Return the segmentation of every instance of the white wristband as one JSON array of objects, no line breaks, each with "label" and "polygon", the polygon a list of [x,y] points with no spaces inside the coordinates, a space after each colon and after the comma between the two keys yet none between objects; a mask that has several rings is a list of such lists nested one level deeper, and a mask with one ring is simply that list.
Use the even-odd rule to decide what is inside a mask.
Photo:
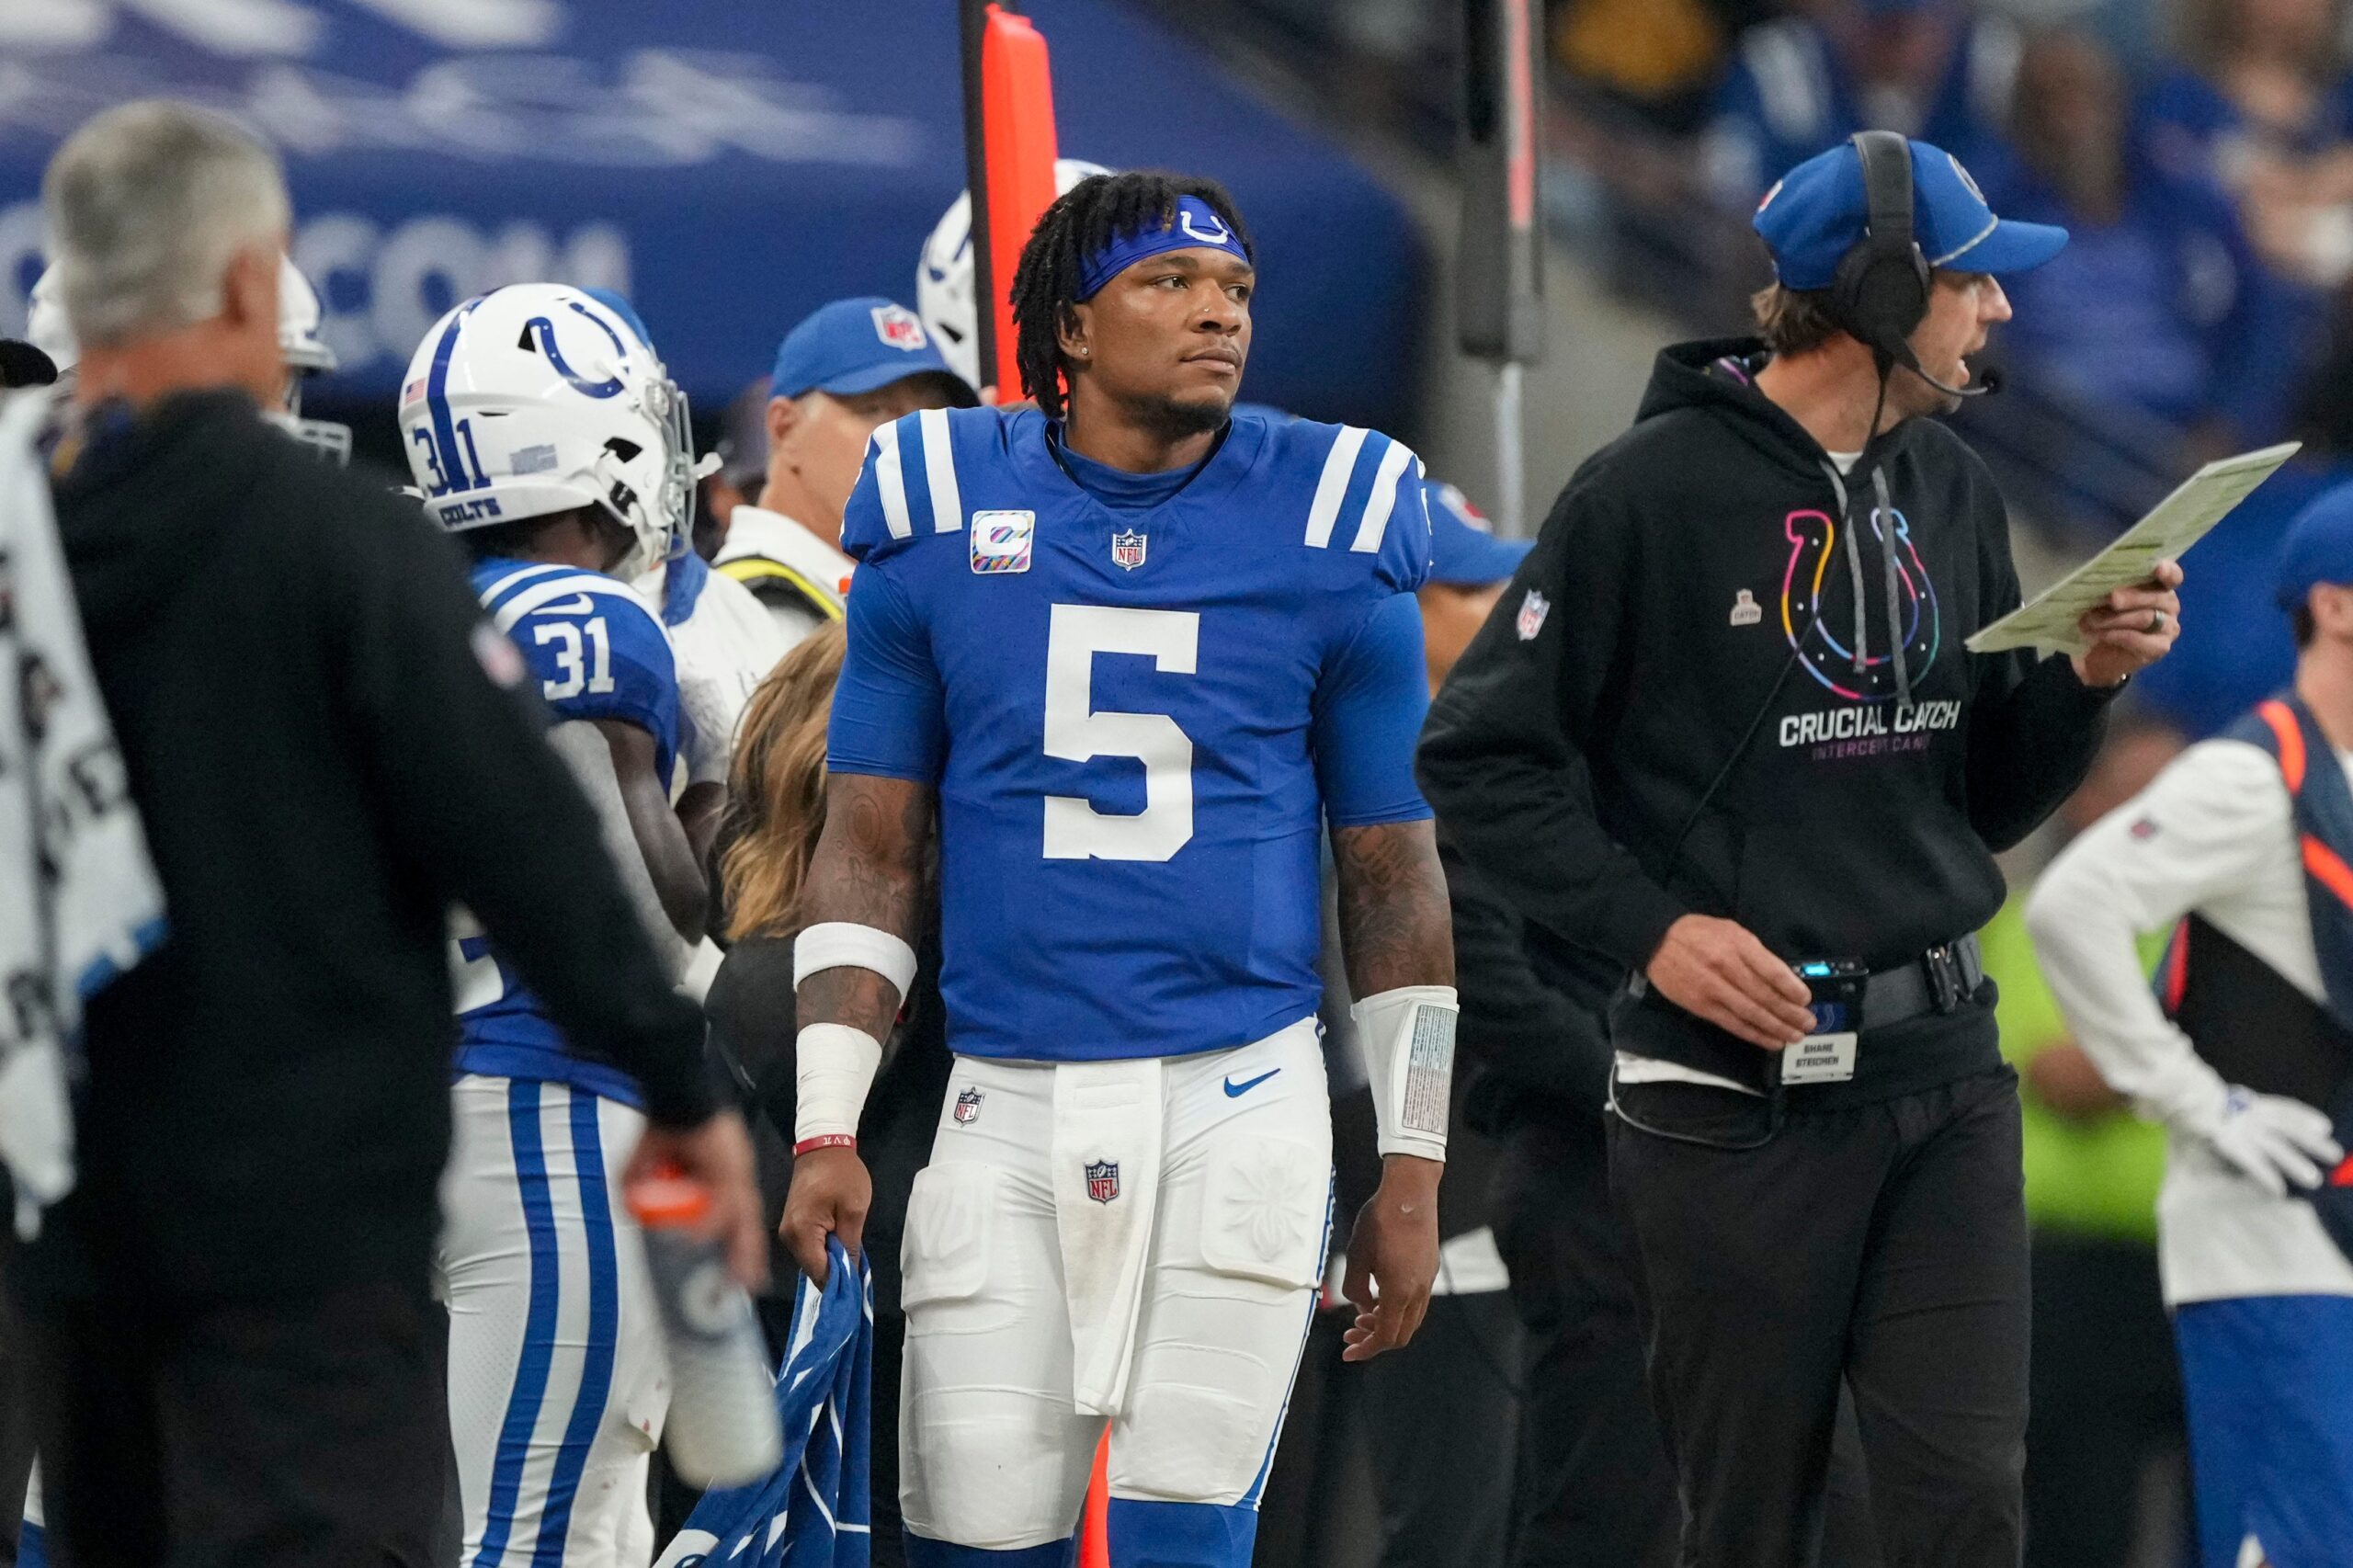
[{"label": "white wristband", "polygon": [[1445,1157],[1456,1027],[1459,1011],[1458,993],[1452,986],[1423,985],[1395,988],[1355,1003],[1351,1008],[1373,1098],[1380,1154],[1402,1153],[1442,1162]]},{"label": "white wristband", "polygon": [[878,974],[893,985],[903,1005],[907,997],[917,968],[916,953],[904,940],[878,927],[849,922],[824,922],[809,926],[799,934],[794,946],[794,990],[811,975],[834,967],[861,967]]},{"label": "white wristband", "polygon": [[819,1022],[801,1028],[796,1038],[796,1107],[794,1143],[831,1133],[855,1136],[862,1109],[881,1059],[881,1046],[870,1034],[849,1025]]}]

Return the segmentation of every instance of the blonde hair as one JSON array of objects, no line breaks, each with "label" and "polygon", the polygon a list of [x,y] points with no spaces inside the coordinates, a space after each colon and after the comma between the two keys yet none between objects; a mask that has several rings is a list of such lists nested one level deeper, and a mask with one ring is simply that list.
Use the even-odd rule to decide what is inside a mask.
[{"label": "blonde hair", "polygon": [[796,930],[806,876],[824,822],[825,757],[830,703],[843,661],[847,635],[841,622],[828,624],[795,646],[759,686],[747,704],[729,782],[730,840],[720,865],[731,940]]},{"label": "blonde hair", "polygon": [[1833,341],[1844,330],[1833,317],[1829,304],[1832,290],[1791,290],[1775,281],[1754,293],[1749,303],[1759,334],[1774,354],[1793,356],[1812,352]]}]

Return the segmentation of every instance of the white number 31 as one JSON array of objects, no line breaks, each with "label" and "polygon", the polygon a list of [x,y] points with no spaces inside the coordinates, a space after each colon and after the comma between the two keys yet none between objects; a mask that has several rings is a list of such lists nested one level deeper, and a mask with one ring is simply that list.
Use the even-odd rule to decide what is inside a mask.
[{"label": "white number 31", "polygon": [[1145,807],[1138,813],[1102,813],[1083,797],[1044,797],[1043,853],[1046,858],[1167,861],[1193,836],[1192,743],[1167,714],[1093,710],[1091,690],[1094,662],[1098,653],[1149,656],[1163,674],[1195,675],[1199,619],[1199,612],[1123,608],[1058,604],[1052,606],[1047,657],[1043,749],[1048,756],[1082,763],[1098,756],[1131,757],[1143,763],[1145,777]]},{"label": "white number 31", "polygon": [[603,616],[585,621],[585,628],[589,646],[584,651],[583,628],[569,621],[545,621],[535,626],[535,641],[540,644],[558,643],[554,655],[562,678],[542,680],[544,698],[551,702],[579,696],[584,690],[600,696],[615,690],[608,626]]}]

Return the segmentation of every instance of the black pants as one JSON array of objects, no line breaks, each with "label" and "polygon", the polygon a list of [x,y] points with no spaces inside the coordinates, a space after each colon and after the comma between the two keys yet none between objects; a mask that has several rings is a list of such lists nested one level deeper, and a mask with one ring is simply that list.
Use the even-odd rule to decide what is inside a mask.
[{"label": "black pants", "polygon": [[1508,1141],[1494,1187],[1497,1243],[1510,1273],[1512,1300],[1524,1330],[1521,1448],[1510,1562],[1520,1568],[1665,1568],[1673,1560],[1679,1512],[1674,1477],[1643,1382],[1643,1347],[1626,1252],[1608,1200],[1606,1144],[1601,1126],[1590,1120],[1521,1126]]},{"label": "black pants", "polygon": [[2033,1236],[2033,1343],[2025,1483],[2028,1568],[2123,1568],[2132,1556],[2144,1478],[2153,1460],[2186,1454],[2181,1384],[2169,1320],[2164,1307],[2154,1245],[2038,1230]]},{"label": "black pants", "polygon": [[[1611,1188],[1634,1248],[1653,1392],[1687,1507],[1681,1558],[1686,1568],[1804,1568],[1817,1550],[1842,1373],[1853,1395],[1886,1568],[2017,1568],[2022,1540],[2021,1473],[2028,1401],[2029,1272],[2016,1077],[2006,1068],[1927,1092],[1845,1109],[1809,1110],[1799,1090],[1779,1135],[1745,1153],[1694,1145],[1611,1121]],[[1763,1100],[1692,1085],[1620,1085],[1620,1108],[1654,1128],[1728,1144],[1761,1137],[1769,1123]]]},{"label": "black pants", "polygon": [[[1509,1138],[1494,1192],[1497,1240],[1511,1275],[1511,1295],[1524,1331],[1523,1408],[1510,1562],[1518,1568],[1666,1568],[1676,1561],[1681,1513],[1676,1480],[1644,1378],[1645,1349],[1628,1246],[1609,1199],[1606,1137],[1602,1123],[1564,1109],[1559,1119],[1523,1125]],[[1830,1466],[1825,1525],[1818,1568],[1878,1568],[1880,1555],[1851,1398],[1841,1398]]]},{"label": "black pants", "polygon": [[1379,1568],[1495,1568],[1503,1562],[1512,1497],[1518,1403],[1512,1385],[1519,1337],[1508,1299],[1502,1291],[1436,1296],[1412,1344],[1362,1366],[1363,1429],[1381,1529]]},{"label": "black pants", "polygon": [[[0,1292],[0,1565],[12,1568],[17,1560],[19,1529],[34,1453],[31,1403],[32,1392],[24,1330],[14,1302]],[[0,1270],[13,1255],[17,1244],[13,1228],[0,1223]],[[0,1215],[13,1210],[13,1191],[5,1172],[0,1172]]]},{"label": "black pants", "polygon": [[303,1298],[210,1304],[119,1297],[28,1303],[27,1313],[51,1556],[63,1568],[429,1568],[442,1497],[448,1419],[431,1342],[435,1318],[423,1280],[411,1287],[370,1283]]}]

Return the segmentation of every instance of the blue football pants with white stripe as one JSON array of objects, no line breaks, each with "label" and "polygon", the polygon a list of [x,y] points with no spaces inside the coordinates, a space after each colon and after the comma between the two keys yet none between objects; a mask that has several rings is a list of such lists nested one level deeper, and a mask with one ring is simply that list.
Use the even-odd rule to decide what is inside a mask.
[{"label": "blue football pants with white stripe", "polygon": [[907,1560],[915,1568],[1060,1568],[1068,1562],[1104,1418],[1075,1408],[1072,1299],[1065,1282],[1106,1267],[1107,1248],[1084,1256],[1121,1205],[1145,1230],[1124,1402],[1109,1425],[1109,1544],[1113,1568],[1247,1568],[1264,1486],[1322,1276],[1329,1217],[1330,1108],[1316,1026],[1311,1018],[1247,1047],[1162,1060],[1138,1085],[1128,1062],[1063,1063],[956,1059],[927,1166],[911,1194],[904,1252],[907,1334],[902,1381],[901,1488]]},{"label": "blue football pants with white stripe", "polygon": [[2259,1562],[2276,1568],[2353,1568],[2353,1297],[2268,1296],[2195,1301],[2176,1308],[2175,1325],[2182,1367],[2201,1556],[2205,1568],[2234,1568]]},{"label": "blue football pants with white stripe", "polygon": [[448,1399],[465,1527],[460,1568],[643,1568],[652,1556],[653,1528],[646,1506],[647,1471],[669,1396],[660,1327],[638,1233],[625,1209],[620,1177],[644,1126],[641,1112],[564,1083],[468,1074],[453,1086],[454,1142],[444,1185],[439,1267],[450,1317]]}]

